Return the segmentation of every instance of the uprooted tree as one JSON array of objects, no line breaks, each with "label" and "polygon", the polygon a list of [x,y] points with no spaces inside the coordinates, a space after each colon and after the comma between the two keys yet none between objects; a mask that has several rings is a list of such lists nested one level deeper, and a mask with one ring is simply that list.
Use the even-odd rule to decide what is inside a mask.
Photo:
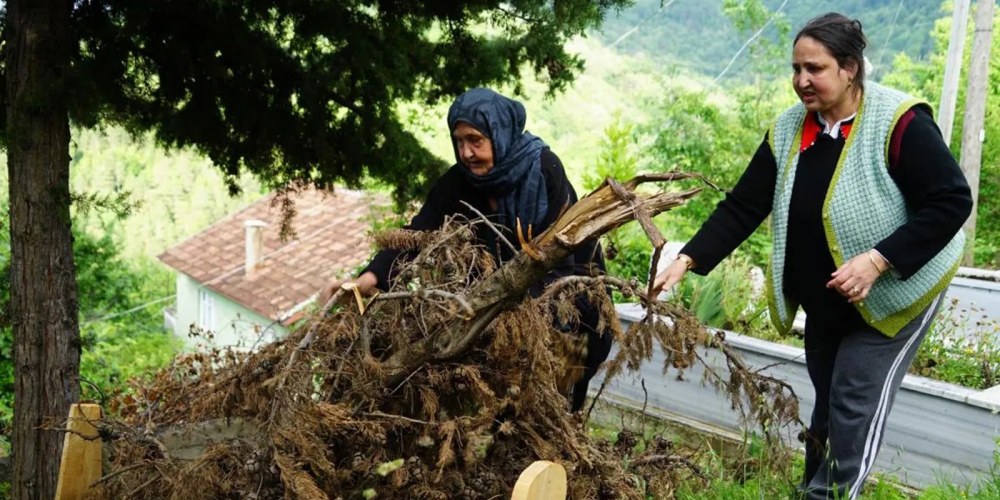
[{"label": "uprooted tree", "polygon": [[10,222],[0,226],[11,233],[11,322],[14,331],[15,393],[12,497],[16,500],[52,499],[54,495],[62,437],[37,430],[43,416],[63,416],[79,395],[80,336],[70,221],[70,120],[86,128],[118,123],[136,134],[150,132],[164,146],[193,148],[209,157],[232,180],[242,171],[251,171],[272,187],[303,178],[329,188],[335,183],[357,184],[367,175],[396,188],[398,200],[420,196],[426,181],[435,179],[443,167],[406,129],[397,109],[400,102],[435,103],[478,85],[518,84],[524,66],[547,79],[551,92],[566,87],[583,63],[564,49],[565,40],[598,25],[607,11],[627,5],[629,0],[407,1],[345,0],[292,1],[280,0],[8,0],[0,10],[4,39],[0,97],[7,112],[0,115],[0,136],[7,155],[10,184]]},{"label": "uprooted tree", "polygon": [[[538,299],[527,297],[528,288],[574,248],[638,218],[658,249],[664,242],[649,217],[681,204],[700,190],[638,192],[641,183],[689,178],[685,173],[639,177],[623,185],[611,180],[571,207],[545,232],[533,238],[519,234],[521,251],[501,267],[474,238],[471,224],[489,224],[488,220],[449,220],[438,232],[393,231],[376,236],[378,246],[417,252],[388,291],[367,301],[355,296],[347,306],[331,311],[337,295],[305,325],[286,338],[247,355],[230,352],[189,355],[135,387],[134,393],[111,402],[115,416],[98,424],[108,444],[109,470],[92,491],[92,499],[175,499],[188,498],[345,500],[349,498],[426,499],[482,499],[507,497],[520,471],[537,458],[566,464],[571,476],[571,498],[579,499],[670,498],[678,482],[699,472],[665,440],[653,440],[641,456],[631,456],[636,441],[624,431],[615,444],[588,439],[582,414],[570,415],[559,383],[579,362],[578,339],[553,328],[554,321],[574,322],[573,295],[585,292],[600,307],[602,320],[621,345],[621,354],[609,364],[609,377],[650,357],[656,340],[668,355],[668,366],[682,371],[696,361],[698,345],[719,346],[738,364],[718,337],[708,335],[692,316],[669,304],[646,300],[649,309],[671,318],[669,322],[652,316],[623,333],[604,286],[610,285],[646,299],[639,283],[606,276],[573,276],[553,282]],[[797,419],[796,400],[787,385],[742,367],[731,380],[717,380],[753,422],[767,421],[774,427]],[[194,455],[180,457],[166,435],[197,434],[202,424],[241,421],[241,434],[207,444]]]}]

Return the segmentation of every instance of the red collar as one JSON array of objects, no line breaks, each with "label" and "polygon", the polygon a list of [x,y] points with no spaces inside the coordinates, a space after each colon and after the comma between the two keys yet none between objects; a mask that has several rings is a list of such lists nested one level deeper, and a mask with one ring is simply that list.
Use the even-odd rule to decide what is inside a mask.
[{"label": "red collar", "polygon": [[[804,123],[802,139],[800,147],[800,153],[804,151],[814,144],[816,140],[825,128],[818,120],[816,113],[808,113]],[[849,135],[853,124],[853,120],[847,123],[841,123],[840,128],[840,135],[846,139]]]}]

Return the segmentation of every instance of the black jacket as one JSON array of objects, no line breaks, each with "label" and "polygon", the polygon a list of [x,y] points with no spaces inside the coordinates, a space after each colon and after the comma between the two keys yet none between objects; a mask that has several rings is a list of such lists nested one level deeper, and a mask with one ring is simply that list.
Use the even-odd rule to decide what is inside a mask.
[{"label": "black jacket", "polygon": [[[900,121],[890,140],[889,173],[904,197],[912,214],[909,221],[874,247],[891,263],[898,279],[907,279],[943,249],[968,218],[972,207],[971,192],[963,174],[951,154],[930,114],[919,106],[911,109]],[[822,133],[813,144],[800,155],[789,208],[788,237],[785,266],[785,291],[799,302],[810,316],[861,319],[856,309],[834,290],[825,287],[836,267],[830,253],[821,218],[822,206],[839,157],[846,142],[842,134],[836,139]],[[744,174],[682,251],[696,261],[695,274],[707,274],[757,229],[771,212],[777,174],[776,161],[765,136]]]}]

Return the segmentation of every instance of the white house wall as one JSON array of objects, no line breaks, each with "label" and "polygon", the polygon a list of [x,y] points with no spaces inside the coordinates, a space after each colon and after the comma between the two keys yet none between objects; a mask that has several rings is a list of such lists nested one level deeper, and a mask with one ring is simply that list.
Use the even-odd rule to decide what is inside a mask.
[{"label": "white house wall", "polygon": [[199,312],[198,295],[198,289],[200,284],[192,278],[184,273],[178,272],[176,282],[176,315],[175,328],[174,332],[176,336],[182,339],[187,339],[191,325],[196,324]]},{"label": "white house wall", "polygon": [[177,318],[175,334],[184,340],[187,347],[192,348],[207,344],[207,339],[199,337],[192,338],[189,334],[192,325],[198,328],[205,328],[202,319],[202,308],[206,305],[202,295],[210,300],[214,314],[211,345],[215,347],[225,347],[234,346],[244,348],[257,347],[287,334],[287,329],[279,324],[252,311],[209,288],[205,287],[189,276],[182,273],[177,273]]}]

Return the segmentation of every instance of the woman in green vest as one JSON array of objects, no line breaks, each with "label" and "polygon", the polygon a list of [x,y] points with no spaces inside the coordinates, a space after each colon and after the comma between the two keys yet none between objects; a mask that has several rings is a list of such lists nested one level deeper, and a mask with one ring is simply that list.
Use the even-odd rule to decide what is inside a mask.
[{"label": "woman in green vest", "polygon": [[666,270],[655,278],[655,289],[670,288],[690,270],[698,274],[708,274],[771,214],[773,245],[768,281],[771,320],[782,333],[789,329],[800,305],[806,312],[805,347],[808,370],[817,395],[806,443],[806,467],[800,490],[807,499],[856,499],[874,463],[896,392],[941,302],[942,296],[958,266],[965,240],[961,228],[973,208],[969,187],[934,122],[928,103],[865,79],[865,39],[860,22],[832,13],[811,20],[795,37],[792,61],[792,84],[801,101],[777,117],[738,183]]}]

